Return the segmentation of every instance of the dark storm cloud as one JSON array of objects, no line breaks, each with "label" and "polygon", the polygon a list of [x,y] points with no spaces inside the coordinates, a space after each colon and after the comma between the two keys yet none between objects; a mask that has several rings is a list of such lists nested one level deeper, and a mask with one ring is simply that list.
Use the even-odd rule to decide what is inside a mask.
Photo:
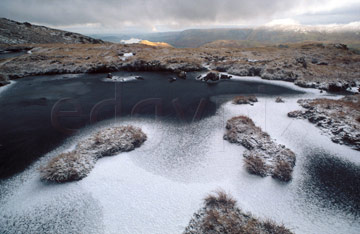
[{"label": "dark storm cloud", "polygon": [[[104,26],[120,28],[123,26],[140,26],[163,25],[183,27],[200,24],[223,24],[240,23],[248,25],[252,25],[258,23],[265,23],[276,18],[290,18],[294,16],[290,13],[295,9],[305,8],[304,17],[296,20],[313,23],[328,16],[319,16],[315,14],[307,15],[306,9],[317,4],[326,6],[331,0],[299,0],[295,1],[283,0],[167,0],[53,0],[0,0],[0,16],[20,21],[26,21],[54,26],[58,26],[81,25],[94,23]],[[339,21],[338,23],[355,19],[359,19],[359,11],[355,12],[351,5],[340,14],[332,15],[334,21]],[[348,2],[353,0],[344,0],[341,2]],[[348,18],[348,13],[353,15]]]},{"label": "dark storm cloud", "polygon": [[296,6],[295,1],[281,0],[217,0],[129,0],[22,0],[0,0],[0,16],[17,20],[34,22],[53,25],[67,25],[91,23],[100,23],[104,25],[111,24],[115,25],[144,23],[183,24],[209,23],[220,22],[224,23],[239,20],[253,20],[257,18],[270,19],[272,15],[290,8]]}]

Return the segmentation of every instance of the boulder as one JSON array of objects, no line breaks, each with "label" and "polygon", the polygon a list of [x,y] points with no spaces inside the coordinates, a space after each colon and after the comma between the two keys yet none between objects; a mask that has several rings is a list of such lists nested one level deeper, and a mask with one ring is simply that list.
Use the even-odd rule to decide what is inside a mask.
[{"label": "boulder", "polygon": [[184,71],[180,71],[182,72],[179,72],[178,77],[182,79],[186,79],[187,75],[188,74]]},{"label": "boulder", "polygon": [[288,115],[287,113],[288,117],[293,118],[298,118],[302,116],[303,112],[301,111],[291,111],[293,112],[289,112]]},{"label": "boulder", "polygon": [[108,73],[106,78],[112,79],[113,77],[112,73]]},{"label": "boulder", "polygon": [[4,74],[0,74],[0,87],[3,86],[10,84],[10,82],[8,76]]},{"label": "boulder", "polygon": [[281,97],[277,97],[275,101],[277,103],[284,103],[285,102]]},{"label": "boulder", "polygon": [[305,57],[298,57],[297,59],[296,57],[296,62],[300,64],[302,64],[302,65],[306,70],[307,66],[307,63],[305,59]]},{"label": "boulder", "polygon": [[347,50],[348,50],[348,49],[347,45],[339,43],[337,44],[335,44],[334,47],[338,49]]},{"label": "boulder", "polygon": [[340,82],[332,82],[328,84],[327,90],[330,92],[338,92],[345,91],[347,88],[348,87]]},{"label": "boulder", "polygon": [[215,72],[210,72],[202,79],[205,81],[211,80],[212,81],[218,81],[219,79],[219,74]]},{"label": "boulder", "polygon": [[228,75],[222,74],[221,74],[220,77],[221,80],[231,79],[233,77]]},{"label": "boulder", "polygon": [[172,77],[167,80],[171,83],[176,81],[178,79],[176,77]]}]

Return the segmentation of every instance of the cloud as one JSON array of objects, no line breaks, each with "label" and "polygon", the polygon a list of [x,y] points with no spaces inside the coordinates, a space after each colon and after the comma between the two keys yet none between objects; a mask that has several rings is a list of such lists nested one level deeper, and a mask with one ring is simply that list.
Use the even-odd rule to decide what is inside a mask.
[{"label": "cloud", "polygon": [[[158,25],[166,25],[170,27],[174,27],[183,28],[196,25],[236,24],[249,25],[264,24],[275,19],[290,18],[301,8],[303,16],[316,22],[316,14],[311,16],[307,15],[307,9],[312,9],[326,4],[327,0],[300,0],[296,1],[280,0],[179,0],[1,0],[0,5],[0,16],[20,21],[25,21],[59,27],[67,27],[75,25],[99,25],[99,27],[107,27],[120,29],[126,27],[147,27],[151,30]],[[344,4],[350,0],[342,0]],[[347,15],[345,10],[343,16]]]}]

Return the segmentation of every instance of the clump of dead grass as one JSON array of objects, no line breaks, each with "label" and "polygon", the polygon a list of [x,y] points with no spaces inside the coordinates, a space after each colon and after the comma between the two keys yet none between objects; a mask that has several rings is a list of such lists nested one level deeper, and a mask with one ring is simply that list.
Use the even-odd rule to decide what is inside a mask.
[{"label": "clump of dead grass", "polygon": [[258,175],[262,177],[265,177],[269,168],[266,164],[263,158],[261,158],[258,154],[254,153],[250,153],[250,154],[248,157],[244,158],[245,167],[248,172],[252,174]]},{"label": "clump of dead grass", "polygon": [[40,168],[40,178],[45,181],[60,182],[58,183],[79,180],[87,176],[93,168],[98,159],[105,156],[111,156],[123,152],[130,151],[142,145],[146,141],[147,137],[145,133],[139,128],[132,126],[123,126],[119,127],[106,128],[79,142],[76,146],[74,151],[66,153],[62,153],[52,159],[44,166]]},{"label": "clump of dead grass", "polygon": [[236,200],[230,195],[221,190],[207,196],[204,200],[204,207],[197,212],[190,221],[184,232],[186,234],[221,234],[225,233],[234,234],[255,234],[290,234],[293,233],[282,225],[279,225],[270,220],[263,221],[248,213],[245,213],[238,208],[236,204]]},{"label": "clump of dead grass", "polygon": [[252,104],[259,101],[258,100],[256,97],[257,96],[252,95],[250,96],[237,96],[232,100],[233,104]]},{"label": "clump of dead grass", "polygon": [[292,180],[292,173],[293,169],[290,163],[286,161],[282,160],[278,160],[275,165],[275,167],[273,171],[272,177],[280,180],[281,181],[287,182],[291,180]]},{"label": "clump of dead grass", "polygon": [[93,168],[95,164],[96,160],[92,155],[85,155],[80,153],[76,151],[69,152],[60,154],[50,160],[47,165],[40,168],[40,176],[42,180],[55,182],[74,181],[79,180],[87,176],[88,174]]}]

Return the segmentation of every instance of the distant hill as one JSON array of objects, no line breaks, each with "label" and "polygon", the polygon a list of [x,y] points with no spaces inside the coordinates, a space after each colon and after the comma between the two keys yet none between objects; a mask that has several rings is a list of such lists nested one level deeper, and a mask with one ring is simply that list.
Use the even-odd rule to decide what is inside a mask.
[{"label": "distant hill", "polygon": [[53,29],[43,26],[32,25],[32,24],[26,22],[22,23],[3,18],[0,18],[0,44],[40,44],[55,43],[76,44],[80,43],[87,44],[89,43],[94,44],[104,43],[102,40],[96,39],[76,33]]},{"label": "distant hill", "polygon": [[211,48],[249,48],[256,47],[269,46],[273,44],[268,43],[262,43],[253,41],[245,40],[217,40],[203,45],[200,47]]},{"label": "distant hill", "polygon": [[177,32],[167,32],[143,34],[121,35],[114,35],[111,37],[112,41],[117,40],[133,38],[139,38],[144,40],[165,42],[175,47],[182,48],[196,48],[212,42],[221,40],[226,41],[241,41],[255,44],[269,44],[292,43],[308,41],[316,41],[336,43],[343,43],[355,48],[360,48],[360,31],[348,30],[336,30],[332,31],[318,30],[308,30],[304,31],[295,29],[293,30],[287,30],[269,27],[263,27],[261,28],[245,28],[241,29],[237,28],[231,29],[193,29]]}]

